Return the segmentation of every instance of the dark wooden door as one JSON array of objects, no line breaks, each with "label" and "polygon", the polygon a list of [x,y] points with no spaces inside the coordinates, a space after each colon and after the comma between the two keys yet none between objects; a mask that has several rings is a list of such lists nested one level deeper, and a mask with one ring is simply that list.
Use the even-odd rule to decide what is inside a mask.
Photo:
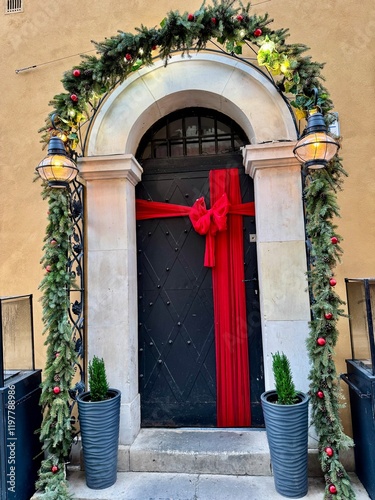
[{"label": "dark wooden door", "polygon": [[[205,245],[205,238],[195,232],[188,217],[137,221],[138,268],[139,348],[139,386],[141,397],[142,426],[172,427],[187,426],[216,426],[216,402],[215,351],[211,270],[203,265]],[[209,207],[208,173],[211,168],[240,168],[240,177],[243,202],[253,201],[253,182],[241,169],[241,155],[224,155],[208,159],[200,158],[159,162],[149,160],[142,181],[137,187],[137,198],[191,206],[198,197],[204,196]],[[264,390],[263,370],[255,239],[255,217],[244,217],[245,277],[249,343],[252,425],[256,427],[263,425],[259,394]]]}]

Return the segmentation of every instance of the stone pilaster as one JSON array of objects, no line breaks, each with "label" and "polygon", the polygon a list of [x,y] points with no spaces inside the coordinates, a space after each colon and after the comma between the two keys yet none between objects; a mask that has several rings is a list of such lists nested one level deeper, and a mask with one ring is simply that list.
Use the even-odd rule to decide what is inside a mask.
[{"label": "stone pilaster", "polygon": [[294,142],[273,143],[250,145],[244,149],[244,164],[246,172],[254,179],[257,235],[257,251],[261,313],[266,389],[274,388],[271,354],[277,351],[284,351],[290,359],[295,380],[299,382],[297,389],[307,391],[308,383],[309,364],[305,342],[308,334],[308,323],[310,319],[310,308],[306,273],[307,269],[302,195],[301,168],[293,153]]},{"label": "stone pilaster", "polygon": [[86,182],[86,216],[87,294],[87,354],[89,359],[96,355],[105,359],[109,384],[121,390],[122,395],[121,408],[120,444],[127,445],[133,442],[140,429],[140,399],[138,391],[137,334],[137,280],[136,265],[135,186],[141,179],[142,169],[134,157],[129,155],[120,155],[89,157],[81,158],[79,162],[80,174]]}]

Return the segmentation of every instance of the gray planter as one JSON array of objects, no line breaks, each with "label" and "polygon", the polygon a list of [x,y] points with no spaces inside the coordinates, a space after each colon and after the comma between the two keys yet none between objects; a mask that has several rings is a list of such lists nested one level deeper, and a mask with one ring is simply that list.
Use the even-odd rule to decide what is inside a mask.
[{"label": "gray planter", "polygon": [[101,489],[108,488],[116,482],[117,478],[118,445],[119,435],[120,410],[121,392],[115,389],[109,389],[108,393],[111,397],[105,401],[95,402],[89,401],[90,396],[90,392],[86,392],[78,395],[77,399],[79,414],[86,482],[88,487],[94,489]]},{"label": "gray planter", "polygon": [[272,390],[261,394],[261,400],[264,416],[269,447],[276,491],[283,496],[291,498],[301,498],[307,494],[308,488],[308,409],[309,397],[303,393],[298,393],[301,402],[291,405],[279,405],[274,403],[277,399],[276,392]]}]

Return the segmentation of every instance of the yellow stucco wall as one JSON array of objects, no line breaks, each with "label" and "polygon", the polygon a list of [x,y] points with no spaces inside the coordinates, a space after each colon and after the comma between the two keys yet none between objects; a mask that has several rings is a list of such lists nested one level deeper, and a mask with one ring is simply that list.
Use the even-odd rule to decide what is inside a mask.
[{"label": "yellow stucco wall", "polygon": [[[186,10],[186,4],[191,12],[201,4],[196,0],[186,3],[181,0],[149,2],[139,0],[129,2],[84,0],[49,3],[38,0],[25,0],[24,13],[4,15],[4,0],[0,12],[0,173],[0,250],[0,296],[34,293],[37,366],[44,366],[44,354],[38,286],[44,274],[39,264],[46,220],[46,203],[40,199],[40,182],[33,183],[34,169],[44,154],[39,143],[38,127],[43,126],[45,117],[50,110],[48,103],[53,96],[61,91],[60,79],[63,72],[79,61],[77,54],[93,50],[90,40],[100,40],[117,33],[117,30],[131,31],[142,23],[149,27],[156,26],[170,9]],[[271,1],[255,4],[254,12],[263,13],[267,11],[275,20],[273,27],[290,28],[290,42],[303,42],[311,48],[310,53],[315,60],[327,63],[323,73],[340,118],[341,132],[344,138],[342,153],[345,168],[349,176],[339,197],[342,218],[339,222],[339,232],[343,237],[344,257],[336,272],[338,293],[345,299],[344,277],[373,277],[375,238],[372,222],[375,217],[375,162],[371,143],[374,134],[375,98],[375,52],[373,48],[373,34],[375,30],[375,5],[373,1],[350,2],[317,0],[312,4],[295,0]],[[345,370],[345,358],[350,357],[350,347],[347,321],[340,321],[341,336],[337,348],[337,365],[339,373]],[[345,411],[344,418],[346,430],[350,432],[349,412]],[[38,67],[16,74],[15,70],[34,65]]]}]

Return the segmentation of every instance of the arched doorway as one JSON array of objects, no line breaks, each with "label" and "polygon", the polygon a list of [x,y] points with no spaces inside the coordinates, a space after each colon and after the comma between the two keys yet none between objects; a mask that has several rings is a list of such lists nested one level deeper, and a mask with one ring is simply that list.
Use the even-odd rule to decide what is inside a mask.
[{"label": "arched doorway", "polygon": [[[154,218],[137,221],[139,361],[139,387],[141,398],[141,420],[143,426],[169,427],[190,426],[202,427],[250,425],[256,427],[264,425],[259,398],[264,389],[263,362],[256,255],[255,220],[253,216],[241,217],[241,243],[243,250],[244,279],[242,284],[246,306],[243,316],[246,326],[241,332],[246,335],[246,339],[239,339],[239,331],[234,325],[226,338],[228,361],[220,361],[221,343],[214,325],[219,329],[215,317],[212,269],[204,266],[205,239],[195,231],[188,217]],[[143,169],[142,181],[136,187],[136,198],[150,201],[192,206],[197,198],[204,196],[206,204],[210,206],[209,174],[211,170],[222,171],[229,168],[238,171],[241,198],[244,203],[254,201],[253,180],[243,171],[241,150],[249,141],[242,129],[226,115],[206,108],[184,108],[157,121],[142,138],[136,156]],[[234,409],[235,418],[228,417],[230,410],[220,419],[218,401],[222,398],[220,378],[231,379],[231,371],[245,370],[233,384],[241,384],[242,376],[246,378],[246,393],[238,396],[251,407],[248,418],[238,416],[240,408]],[[227,400],[227,405],[238,405],[234,395]],[[239,358],[237,350],[246,350],[246,360]],[[229,217],[227,230],[231,230]]]},{"label": "arched doorway", "polygon": [[135,198],[135,186],[142,180],[143,170],[134,156],[142,137],[153,124],[170,113],[188,106],[207,107],[226,114],[244,130],[250,142],[243,151],[243,164],[247,175],[254,179],[257,231],[257,253],[260,293],[265,387],[272,388],[271,353],[281,349],[293,359],[302,381],[301,390],[307,390],[308,363],[305,348],[310,311],[306,280],[306,260],[300,170],[300,165],[293,153],[296,130],[290,111],[277,90],[266,77],[249,65],[228,56],[199,53],[190,58],[173,57],[166,68],[161,61],[153,66],[136,72],[113,92],[98,111],[89,136],[85,157],[79,159],[81,174],[86,181],[87,207],[87,274],[88,306],[87,321],[88,357],[98,353],[107,360],[107,370],[111,384],[122,390],[120,444],[132,444],[140,429],[140,408],[138,359],[137,266]]}]

